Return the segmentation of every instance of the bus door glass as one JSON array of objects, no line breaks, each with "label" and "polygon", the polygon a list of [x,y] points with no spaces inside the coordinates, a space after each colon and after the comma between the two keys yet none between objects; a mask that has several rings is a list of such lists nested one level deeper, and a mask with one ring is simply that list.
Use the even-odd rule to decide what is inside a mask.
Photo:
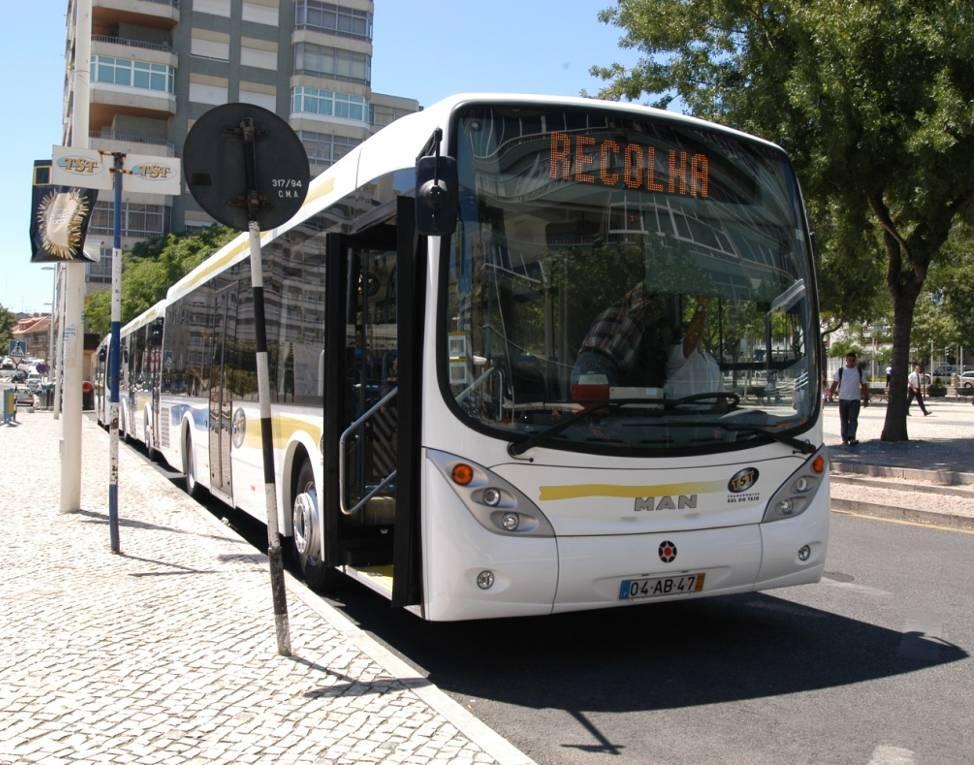
[{"label": "bus door glass", "polygon": [[212,328],[212,354],[210,368],[209,407],[210,488],[232,497],[230,453],[232,436],[232,400],[229,375],[234,363],[229,355],[232,350],[230,340],[235,337],[237,308],[236,294],[231,286],[216,293],[212,317],[214,324]]},{"label": "bus door glass", "polygon": [[[347,425],[359,419],[396,386],[398,375],[396,277],[396,252],[392,250],[358,248],[352,243],[346,286],[347,290],[345,392]],[[397,420],[396,398],[392,399],[373,412],[346,443],[346,499],[351,507],[396,470]],[[371,498],[362,510],[363,521],[369,525],[384,525],[393,521],[395,485],[393,481]]]}]

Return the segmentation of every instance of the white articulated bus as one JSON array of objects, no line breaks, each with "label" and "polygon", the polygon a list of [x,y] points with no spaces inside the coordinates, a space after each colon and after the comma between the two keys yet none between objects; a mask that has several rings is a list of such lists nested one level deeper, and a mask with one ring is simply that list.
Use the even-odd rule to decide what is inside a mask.
[{"label": "white articulated bus", "polygon": [[[822,367],[813,261],[800,191],[786,153],[771,143],[720,126],[650,108],[584,99],[513,95],[460,95],[401,119],[360,145],[313,182],[301,212],[281,228],[262,233],[276,477],[281,527],[311,585],[319,588],[340,571],[430,621],[541,614],[745,592],[817,581],[822,574],[828,540],[829,496],[819,383]],[[125,429],[184,471],[190,492],[201,488],[261,519],[265,511],[248,240],[242,234],[170,288],[164,306],[128,325],[128,385],[142,379],[131,367],[143,336],[153,396],[129,395]]]},{"label": "white articulated bus", "polygon": [[[121,360],[119,402],[119,432],[121,437],[140,441],[146,445],[150,455],[154,454],[154,446],[157,440],[161,365],[161,348],[166,301],[157,303],[120,328]],[[111,383],[109,359],[111,335],[106,335],[100,342],[97,349],[94,387],[96,419],[107,428],[110,424]]]}]

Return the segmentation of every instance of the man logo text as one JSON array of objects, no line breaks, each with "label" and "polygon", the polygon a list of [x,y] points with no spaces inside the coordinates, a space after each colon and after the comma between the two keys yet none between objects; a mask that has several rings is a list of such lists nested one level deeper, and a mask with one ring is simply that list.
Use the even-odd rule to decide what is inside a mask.
[{"label": "man logo text", "polygon": [[658,511],[671,510],[696,509],[698,496],[696,495],[680,495],[677,497],[672,496],[650,497],[636,497],[634,503],[634,511]]}]

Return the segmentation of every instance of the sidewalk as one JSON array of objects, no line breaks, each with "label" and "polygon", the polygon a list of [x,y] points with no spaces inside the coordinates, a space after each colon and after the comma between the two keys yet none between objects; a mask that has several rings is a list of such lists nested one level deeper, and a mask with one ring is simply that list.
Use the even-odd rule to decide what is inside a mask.
[{"label": "sidewalk", "polygon": [[107,518],[108,436],[85,417],[81,512],[59,514],[59,425],[50,414],[20,410],[18,427],[0,427],[0,444],[6,487],[1,507],[9,534],[0,556],[0,764],[15,763],[531,763],[529,759],[295,580],[287,582],[293,657],[277,656],[267,560],[128,449],[120,449],[121,556],[110,554]]},{"label": "sidewalk", "polygon": [[827,405],[825,413],[825,440],[829,447],[832,476],[832,509],[974,531],[974,408],[968,399],[927,399],[930,417],[924,417],[915,404],[907,421],[910,442],[884,442],[880,440],[886,414],[886,404],[873,404],[860,412],[858,436],[860,444],[854,447],[841,445],[837,405]]}]

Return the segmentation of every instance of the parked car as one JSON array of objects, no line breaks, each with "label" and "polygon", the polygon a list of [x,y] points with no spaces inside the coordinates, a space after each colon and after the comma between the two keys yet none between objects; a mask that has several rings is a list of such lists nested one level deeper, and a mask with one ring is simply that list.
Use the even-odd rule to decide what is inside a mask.
[{"label": "parked car", "polygon": [[963,372],[959,375],[962,378],[974,378],[974,370],[966,370]]}]

